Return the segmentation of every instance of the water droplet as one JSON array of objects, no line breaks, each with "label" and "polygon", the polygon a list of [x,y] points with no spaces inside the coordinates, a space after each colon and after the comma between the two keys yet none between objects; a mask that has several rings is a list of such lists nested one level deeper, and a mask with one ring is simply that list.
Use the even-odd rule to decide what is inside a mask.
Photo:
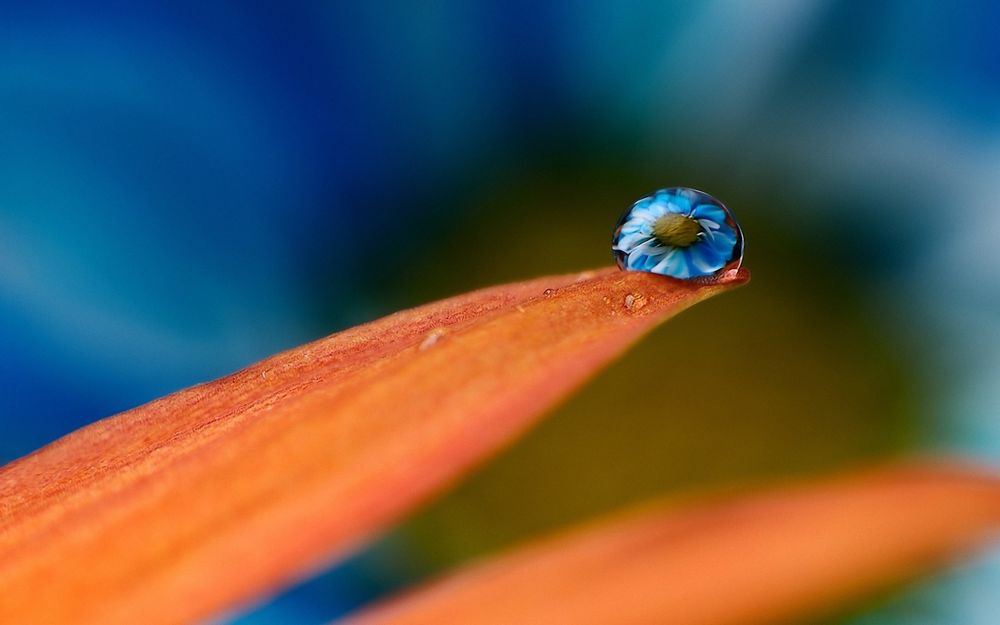
[{"label": "water droplet", "polygon": [[446,331],[444,328],[437,328],[430,331],[420,345],[418,350],[422,351],[426,350],[433,346],[445,335]]},{"label": "water droplet", "polygon": [[681,279],[688,279],[715,276],[732,267],[738,267],[742,263],[744,244],[742,231],[732,214],[722,203],[706,193],[691,188],[675,187],[660,190],[634,203],[619,219],[613,235],[612,249],[616,262],[621,269],[651,272]]},{"label": "water droplet", "polygon": [[551,288],[548,288],[544,290],[543,295],[547,297],[549,297],[555,293],[555,290]]},{"label": "water droplet", "polygon": [[644,307],[647,302],[645,296],[641,294],[636,294],[628,293],[624,299],[624,305],[626,309],[633,310],[638,310]]}]

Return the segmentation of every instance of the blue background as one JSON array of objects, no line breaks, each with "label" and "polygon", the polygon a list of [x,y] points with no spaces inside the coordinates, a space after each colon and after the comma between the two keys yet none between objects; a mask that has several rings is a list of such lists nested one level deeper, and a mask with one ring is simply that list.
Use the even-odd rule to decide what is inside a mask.
[{"label": "blue background", "polygon": [[[648,495],[759,475],[782,475],[913,450],[949,450],[993,462],[1000,452],[1000,210],[1000,6],[993,2],[711,1],[700,2],[130,3],[0,3],[0,461],[12,460],[84,424],[244,366],[271,353],[407,306],[489,283],[610,263],[607,238],[622,208],[659,186],[685,185],[706,189],[732,207],[748,232],[747,263],[755,272],[754,291],[677,329],[678,333],[737,334],[743,342],[717,344],[732,353],[713,359],[664,358],[655,341],[601,381],[593,396],[612,408],[636,377],[662,368],[710,385],[728,367],[771,361],[777,378],[785,355],[811,378],[769,387],[763,378],[745,386],[734,408],[698,404],[709,417],[683,426],[658,417],[621,426],[620,448],[603,441],[606,465],[623,466],[645,432],[703,442],[704,452],[651,468],[622,470],[591,501],[573,491],[572,475],[538,459],[557,444],[574,472],[591,465],[594,434],[582,402],[570,403],[554,421],[447,499],[353,560],[234,621],[318,623],[389,589],[533,534]],[[878,623],[993,623],[1000,568],[989,556],[907,592],[831,619]],[[532,500],[517,489],[519,471],[551,474]],[[740,449],[734,449],[723,412],[747,423]],[[844,375],[819,400],[811,388],[832,375]]]}]

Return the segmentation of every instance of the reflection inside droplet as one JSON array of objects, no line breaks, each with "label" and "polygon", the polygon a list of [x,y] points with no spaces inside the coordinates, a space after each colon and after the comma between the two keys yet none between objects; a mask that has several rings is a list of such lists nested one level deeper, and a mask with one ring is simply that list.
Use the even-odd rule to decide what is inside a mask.
[{"label": "reflection inside droplet", "polygon": [[725,269],[741,265],[743,253],[743,234],[731,212],[720,202],[706,193],[691,188],[675,187],[660,190],[634,203],[620,218],[613,235],[612,249],[618,266],[623,269],[656,273],[680,279],[688,279],[717,275]]}]

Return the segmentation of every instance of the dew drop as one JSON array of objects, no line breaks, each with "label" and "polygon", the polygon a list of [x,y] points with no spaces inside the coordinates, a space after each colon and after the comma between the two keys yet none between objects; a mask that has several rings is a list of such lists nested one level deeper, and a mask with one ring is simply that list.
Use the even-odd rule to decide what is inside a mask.
[{"label": "dew drop", "polygon": [[628,293],[624,299],[624,305],[626,309],[633,310],[638,310],[642,308],[646,305],[647,301],[645,296],[641,294],[636,294]]},{"label": "dew drop", "polygon": [[436,328],[428,333],[420,345],[418,350],[424,351],[434,346],[445,335],[446,331],[444,328]]},{"label": "dew drop", "polygon": [[742,262],[744,247],[743,233],[730,210],[718,200],[704,192],[684,187],[673,187],[659,190],[633,204],[619,219],[613,234],[612,249],[617,265],[624,270],[650,272],[685,280],[720,275],[727,270],[739,267]]}]

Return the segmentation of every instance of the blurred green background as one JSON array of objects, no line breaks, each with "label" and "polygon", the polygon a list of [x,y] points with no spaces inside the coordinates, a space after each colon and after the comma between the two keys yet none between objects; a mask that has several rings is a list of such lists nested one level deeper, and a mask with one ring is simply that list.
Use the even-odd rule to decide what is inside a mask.
[{"label": "blurred green background", "polygon": [[[778,229],[755,218],[755,201],[749,196],[740,207],[747,231],[756,234],[749,263],[754,275],[752,286],[703,303],[656,331],[515,446],[401,530],[434,565],[442,565],[654,495],[696,488],[745,483],[877,458],[913,447],[921,436],[915,373],[900,357],[900,346],[874,325],[844,277],[794,238],[784,239]],[[473,195],[490,198],[439,242],[440,255],[397,273],[401,292],[412,292],[413,301],[446,295],[438,277],[448,273],[447,263],[470,246],[489,260],[466,275],[452,275],[462,290],[532,274],[532,268],[551,274],[607,264],[608,206],[626,204],[629,190],[656,184],[598,159],[593,163],[574,163],[573,172],[553,172],[542,182],[531,170],[505,178],[506,190],[498,186]],[[777,210],[796,210],[778,203]],[[693,171],[682,179],[699,178]]]},{"label": "blurred green background", "polygon": [[[609,265],[611,227],[633,201],[662,186],[691,186],[712,193],[733,210],[746,232],[751,285],[693,308],[658,330],[524,438],[368,550],[228,622],[244,624],[320,623],[429,575],[535,535],[645,499],[805,474],[917,451],[944,450],[995,462],[1000,450],[1000,211],[1000,38],[1000,8],[993,2],[707,1],[687,2],[199,3],[143,4],[56,2],[0,4],[0,408],[0,460],[9,461],[91,421],[244,366],[271,353],[405,307],[495,283]],[[991,625],[999,608],[1000,561],[994,552],[921,585],[830,616],[829,622],[905,625],[948,622]]]}]

